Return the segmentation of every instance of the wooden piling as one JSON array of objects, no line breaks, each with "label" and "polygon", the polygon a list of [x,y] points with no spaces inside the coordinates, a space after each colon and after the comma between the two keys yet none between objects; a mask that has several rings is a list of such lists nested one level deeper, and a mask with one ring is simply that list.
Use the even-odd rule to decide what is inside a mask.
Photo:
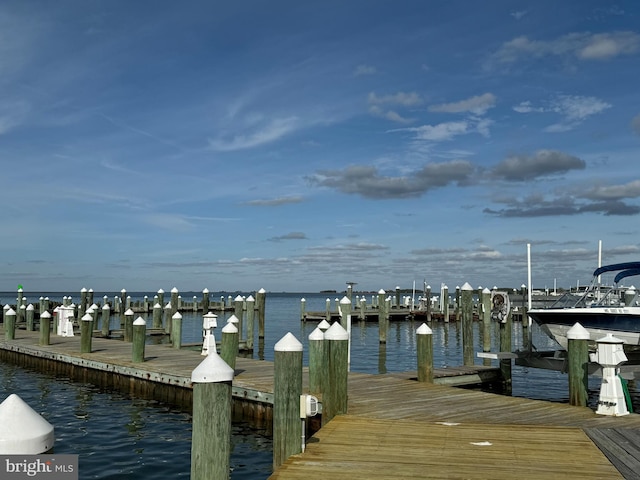
[{"label": "wooden piling", "polygon": [[577,406],[586,406],[588,399],[588,370],[589,358],[588,341],[590,337],[589,333],[580,323],[576,323],[567,331],[568,349],[568,368],[569,390],[569,404]]},{"label": "wooden piling", "polygon": [[325,361],[327,365],[326,382],[323,386],[323,401],[322,424],[324,425],[328,422],[336,415],[347,413],[348,347],[349,338],[346,330],[336,321],[324,334],[324,339],[327,344],[327,356]]},{"label": "wooden piling", "polygon": [[442,289],[442,296],[440,300],[441,304],[442,312],[444,316],[444,322],[447,323],[450,321],[450,312],[449,297],[448,288],[445,284]]},{"label": "wooden piling", "polygon": [[127,309],[124,315],[125,322],[124,327],[123,334],[125,342],[132,342],[133,327],[134,313],[132,309]]},{"label": "wooden piling", "polygon": [[325,320],[330,323],[331,321],[331,300],[330,298],[326,298],[325,303]]},{"label": "wooden piling", "polygon": [[324,354],[324,332],[318,327],[308,336],[309,354],[309,392],[315,395],[323,393],[323,378],[326,368]]},{"label": "wooden piling", "polygon": [[235,324],[229,321],[222,330],[220,356],[230,367],[235,369],[236,362],[236,358],[238,354],[239,336],[238,330]]},{"label": "wooden piling", "polygon": [[16,312],[12,308],[5,311],[4,317],[5,341],[15,340]]},{"label": "wooden piling", "polygon": [[432,331],[424,322],[416,331],[417,366],[417,377],[419,382],[433,383],[433,338]]},{"label": "wooden piling", "polygon": [[93,316],[87,312],[80,320],[80,332],[81,336],[80,343],[80,353],[91,353],[92,349],[93,320]]},{"label": "wooden piling", "polygon": [[105,303],[101,310],[102,315],[101,316],[101,330],[103,337],[108,337],[110,334],[110,330],[109,326],[110,320],[110,309],[109,305]]},{"label": "wooden piling", "polygon": [[254,340],[254,333],[255,303],[255,299],[251,294],[246,300],[246,348],[249,350],[253,350]]},{"label": "wooden piling", "polygon": [[182,345],[182,316],[179,312],[175,312],[175,313],[172,317],[172,332],[171,336],[173,348],[177,349],[181,349]]},{"label": "wooden piling", "polygon": [[205,287],[202,292],[202,310],[205,315],[209,310],[209,305],[210,297],[209,290]]},{"label": "wooden piling", "polygon": [[39,345],[50,345],[51,318],[51,314],[46,310],[40,314],[40,330]]},{"label": "wooden piling", "polygon": [[[500,352],[512,352],[512,317],[511,312],[509,310],[505,323],[499,322],[500,334]],[[509,357],[504,359],[500,359],[499,363],[503,380],[504,392],[509,395],[512,393],[512,361]]]},{"label": "wooden piling", "polygon": [[244,314],[244,299],[241,295],[237,295],[234,299],[234,314],[238,321],[237,327],[238,329],[239,340],[244,338],[244,328],[243,324]]},{"label": "wooden piling", "polygon": [[35,307],[31,304],[29,304],[26,308],[26,330],[29,331],[33,331],[35,330],[34,325],[34,319]]},{"label": "wooden piling", "polygon": [[426,310],[427,308],[426,317],[427,323],[429,323],[432,321],[432,317],[431,296],[431,289],[430,285],[427,285],[425,289],[426,303]]},{"label": "wooden piling", "polygon": [[384,310],[385,306],[385,297],[386,293],[382,288],[378,292],[378,315],[379,337],[379,343],[386,343],[387,337],[387,325],[386,318]]},{"label": "wooden piling", "polygon": [[[492,351],[491,350],[491,291],[487,288],[483,288],[481,295],[481,310],[480,317],[482,321],[483,343],[483,352],[487,353]],[[485,358],[482,363],[486,366],[491,366],[491,358]]]},{"label": "wooden piling", "polygon": [[302,321],[306,321],[306,300],[305,298],[301,298],[300,303],[300,320]]},{"label": "wooden piling", "polygon": [[259,323],[258,332],[258,338],[264,338],[265,334],[265,312],[266,296],[266,292],[262,287],[256,294],[256,305],[258,313],[258,325]]},{"label": "wooden piling", "polygon": [[153,307],[153,311],[152,324],[154,329],[158,329],[162,328],[162,321],[163,309],[161,304],[157,302],[156,302]]},{"label": "wooden piling", "polygon": [[193,386],[192,440],[191,451],[191,480],[228,479],[230,474],[232,391],[233,369],[226,364],[213,349],[192,372],[191,379]]},{"label": "wooden piling", "polygon": [[302,393],[302,367],[303,349],[302,345],[291,333],[287,333],[274,347],[274,395],[273,418],[273,465],[274,469],[278,467],[289,457],[302,451],[300,407],[300,397]]},{"label": "wooden piling", "polygon": [[458,291],[461,304],[462,334],[463,350],[463,364],[466,366],[470,366],[474,365],[474,353],[473,330],[473,289],[467,281]]},{"label": "wooden piling", "polygon": [[145,354],[146,332],[146,321],[142,317],[138,317],[133,323],[133,328],[132,355],[132,361],[135,363],[139,363],[144,362]]}]

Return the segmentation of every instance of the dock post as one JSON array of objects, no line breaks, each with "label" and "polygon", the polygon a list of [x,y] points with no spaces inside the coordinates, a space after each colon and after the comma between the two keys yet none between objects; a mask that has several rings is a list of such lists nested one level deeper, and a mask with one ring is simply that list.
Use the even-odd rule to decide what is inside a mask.
[{"label": "dock post", "polygon": [[109,337],[110,331],[109,327],[110,319],[110,309],[109,304],[105,303],[101,310],[102,315],[101,316],[101,323],[102,321],[101,329],[103,337]]},{"label": "dock post", "polygon": [[164,325],[165,323],[165,333],[170,335],[171,337],[172,325],[171,305],[169,301],[164,307],[163,309],[163,313],[165,318]]},{"label": "dock post", "polygon": [[173,316],[179,309],[179,290],[175,287],[174,286],[171,290],[170,295],[170,302],[169,302],[171,306],[170,311],[170,317],[174,317]]},{"label": "dock post", "polygon": [[443,319],[445,323],[449,323],[450,319],[450,314],[449,297],[448,288],[445,284],[442,288],[442,296],[440,300],[441,304],[441,310],[443,314]]},{"label": "dock post", "polygon": [[172,330],[171,339],[173,348],[177,349],[181,349],[182,333],[182,316],[177,310],[172,317]]},{"label": "dock post", "polygon": [[587,406],[588,398],[588,368],[589,360],[588,341],[590,337],[589,332],[579,323],[575,323],[567,332],[568,350],[568,369],[569,391],[569,401],[570,405],[579,406]]},{"label": "dock post", "polygon": [[191,453],[191,480],[228,479],[230,474],[232,388],[232,383],[234,372],[220,357],[213,348],[210,353],[192,372],[191,379],[193,386],[192,440]]},{"label": "dock post", "polygon": [[428,324],[432,321],[432,314],[431,293],[431,286],[427,285],[425,289],[426,303],[426,318]]},{"label": "dock post", "polygon": [[302,368],[303,346],[290,332],[274,345],[274,394],[273,417],[273,465],[274,469],[278,467],[289,457],[302,451],[300,415],[300,397],[302,393]]},{"label": "dock post", "polygon": [[209,294],[209,290],[205,287],[202,292],[202,312],[206,314],[209,310],[209,303],[210,299]]},{"label": "dock post", "polygon": [[165,293],[163,289],[159,289],[156,294],[158,298],[157,303],[159,303],[164,308],[165,303],[164,302],[164,293]]},{"label": "dock post", "polygon": [[241,295],[237,295],[234,299],[234,314],[238,321],[237,325],[238,329],[239,340],[243,339],[244,330],[243,325],[243,320],[244,314],[243,316],[244,299]]},{"label": "dock post", "polygon": [[132,335],[133,329],[132,331],[134,313],[132,309],[127,309],[124,315],[125,321],[123,334],[125,342],[132,342]]},{"label": "dock post", "polygon": [[459,294],[461,310],[462,328],[463,356],[463,365],[468,366],[474,366],[473,317],[473,288],[467,281],[465,284],[458,290]]},{"label": "dock post", "polygon": [[300,320],[302,321],[306,321],[306,300],[305,298],[301,298],[300,303]]},{"label": "dock post", "polygon": [[127,294],[126,289],[123,288],[120,293],[119,302],[120,309],[119,307],[119,309],[121,326],[124,326],[125,318],[125,311],[127,310],[126,305]]},{"label": "dock post", "polygon": [[221,341],[220,356],[231,368],[235,369],[236,362],[236,358],[238,354],[239,336],[238,329],[234,323],[229,322],[222,328]]},{"label": "dock post", "polygon": [[16,325],[20,323],[24,318],[21,314],[24,313],[21,311],[21,307],[23,304],[23,290],[22,288],[18,288],[17,292],[16,307]]},{"label": "dock post", "polygon": [[367,307],[366,302],[366,298],[364,295],[360,297],[359,302],[359,307],[360,307],[358,315],[360,321],[363,322],[366,320],[366,309]]},{"label": "dock post", "polygon": [[340,322],[342,326],[347,332],[349,342],[348,343],[347,361],[348,365],[348,369],[350,369],[351,349],[351,326],[352,322],[351,311],[351,299],[346,296],[340,300],[341,322]]},{"label": "dock post", "polygon": [[378,314],[379,336],[379,343],[386,343],[387,337],[387,328],[386,319],[384,311],[385,305],[385,297],[386,293],[382,288],[378,292]]},{"label": "dock post", "polygon": [[87,289],[83,287],[80,292],[80,303],[78,307],[78,312],[79,318],[82,318],[86,312],[87,309],[90,304],[91,303],[87,303]]},{"label": "dock post", "polygon": [[323,388],[324,376],[326,372],[326,364],[324,356],[324,335],[323,330],[318,327],[311,332],[308,338],[309,352],[309,392],[314,395],[323,393]]},{"label": "dock post", "polygon": [[416,330],[417,366],[417,377],[419,382],[433,383],[433,338],[432,331],[425,322]]},{"label": "dock post", "polygon": [[247,316],[246,321],[246,348],[251,351],[253,350],[254,338],[254,329],[255,307],[255,299],[251,294],[246,300],[246,312]]},{"label": "dock post", "polygon": [[335,415],[347,413],[348,353],[348,332],[341,326],[339,322],[335,322],[324,334],[324,339],[327,343],[326,357],[325,362],[327,365],[326,381],[324,388],[322,406],[322,426],[331,420]]},{"label": "dock post", "polygon": [[[491,322],[491,291],[485,287],[481,293],[481,305],[479,305],[480,312],[480,317],[482,320],[483,344],[483,352],[487,353],[491,351],[491,329],[492,331]],[[486,366],[491,366],[491,358],[485,358],[482,363]]]},{"label": "dock post", "polygon": [[161,329],[162,327],[162,317],[163,311],[162,306],[160,303],[156,302],[153,307],[153,313],[152,328],[157,329]]},{"label": "dock post", "polygon": [[[500,352],[512,352],[512,316],[509,310],[505,323],[499,322],[500,334]],[[501,359],[499,363],[503,380],[505,394],[511,395],[512,391],[512,360],[508,358],[506,359]]]},{"label": "dock post", "polygon": [[80,350],[81,353],[91,353],[92,349],[93,318],[91,314],[87,313],[80,319],[80,331],[81,335]]},{"label": "dock post", "polygon": [[40,314],[40,330],[39,345],[50,345],[51,320],[51,314],[46,310]]},{"label": "dock post", "polygon": [[[456,321],[460,321],[461,319],[462,311],[461,294],[461,290],[459,285],[456,286],[455,297],[455,301],[454,316]],[[464,326],[463,328],[463,334],[464,332]]]},{"label": "dock post", "polygon": [[258,338],[265,338],[265,312],[266,296],[266,292],[263,287],[256,294],[256,304],[258,312]]},{"label": "dock post", "polygon": [[132,354],[132,361],[135,363],[144,362],[145,354],[146,330],[146,321],[142,317],[138,317],[133,323],[133,331]]},{"label": "dock post", "polygon": [[5,311],[4,317],[5,339],[7,341],[16,339],[15,337],[16,312],[11,308]]},{"label": "dock post", "polygon": [[35,307],[31,304],[29,304],[26,308],[26,330],[29,331],[34,331],[34,319]]},{"label": "dock post", "polygon": [[[10,394],[0,405],[0,423],[2,427],[0,434],[1,455],[32,455],[45,454],[53,449],[55,440],[54,427],[34,410],[16,394]],[[15,475],[8,474],[8,477],[19,478],[28,478],[32,476],[27,469],[23,469],[24,475],[20,475],[20,471]],[[45,470],[35,467],[32,471],[34,476]],[[5,472],[14,471],[5,468]],[[21,462],[19,466],[26,465]]]},{"label": "dock post", "polygon": [[325,320],[330,323],[331,321],[331,300],[330,298],[326,298],[325,303]]}]

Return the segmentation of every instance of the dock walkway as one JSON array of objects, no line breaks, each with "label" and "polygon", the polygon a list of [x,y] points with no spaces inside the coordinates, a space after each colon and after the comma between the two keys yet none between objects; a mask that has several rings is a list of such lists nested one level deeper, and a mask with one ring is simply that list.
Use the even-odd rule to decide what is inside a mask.
[{"label": "dock walkway", "polygon": [[[549,477],[580,478],[633,478],[640,469],[639,437],[640,415],[632,414],[621,417],[599,416],[590,408],[500,395],[446,386],[450,383],[477,383],[483,377],[494,375],[497,368],[479,366],[438,369],[436,373],[443,385],[416,382],[416,372],[393,373],[378,375],[350,372],[348,382],[348,415],[336,417],[311,438],[304,453],[290,458],[272,475],[274,479],[303,478],[371,478],[375,472],[375,478],[542,478]],[[39,333],[19,330],[14,341],[0,341],[0,359],[54,373],[62,373],[87,381],[175,404],[191,404],[191,372],[204,359],[198,351],[172,348],[168,345],[146,345],[145,363],[131,362],[131,343],[94,337],[91,353],[80,354],[80,337],[52,337],[52,345],[38,346]],[[273,398],[273,362],[238,358],[232,393],[248,417],[269,417]],[[308,375],[304,368],[303,389],[307,388]]]}]

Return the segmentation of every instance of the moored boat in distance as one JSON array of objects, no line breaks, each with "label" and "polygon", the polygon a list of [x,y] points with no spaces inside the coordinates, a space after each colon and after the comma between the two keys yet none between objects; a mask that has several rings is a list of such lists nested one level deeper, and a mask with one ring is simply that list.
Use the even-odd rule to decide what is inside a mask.
[{"label": "moored boat in distance", "polygon": [[[623,341],[625,351],[640,351],[640,295],[634,286],[625,287],[619,284],[623,279],[640,274],[640,262],[627,262],[599,267],[593,272],[594,279],[581,295],[568,293],[564,295],[548,308],[531,308],[527,313],[541,328],[544,332],[559,343],[563,348],[567,350],[567,332],[574,324],[579,323],[588,331],[594,348],[596,341],[609,333]],[[602,286],[600,276],[610,272],[617,272],[613,281],[613,286]]]}]

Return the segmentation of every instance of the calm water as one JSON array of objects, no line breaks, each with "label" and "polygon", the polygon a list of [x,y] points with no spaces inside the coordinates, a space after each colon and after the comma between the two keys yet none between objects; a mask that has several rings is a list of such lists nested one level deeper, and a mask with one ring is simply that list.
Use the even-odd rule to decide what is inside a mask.
[{"label": "calm water", "polygon": [[[80,454],[80,478],[112,479],[129,477],[151,479],[188,478],[190,473],[191,419],[189,415],[155,402],[136,399],[120,393],[101,390],[91,385],[78,383],[9,365],[0,364],[0,401],[15,392],[55,427],[55,453]],[[379,346],[377,322],[362,325],[355,319],[352,328],[351,370],[373,374],[396,371],[416,370],[415,330],[420,324],[407,321],[390,323],[386,346]],[[273,346],[289,331],[304,344],[306,362],[307,338],[317,324],[300,322],[300,298],[306,298],[306,311],[324,311],[326,294],[267,294],[265,340],[263,348],[259,351],[257,342],[254,357],[273,361]],[[234,422],[231,462],[233,478],[267,478],[271,472],[271,439],[266,428],[242,422]],[[513,395],[562,402],[568,402],[567,376],[557,372],[513,366]],[[462,364],[462,336],[458,323],[433,323],[434,359],[436,366],[452,366]],[[183,342],[201,342],[202,315],[185,312],[183,316]],[[538,350],[549,350],[557,348],[556,344],[533,326],[533,343]],[[600,383],[599,378],[590,378],[590,404],[595,407]],[[514,326],[514,349],[522,345],[521,331],[517,322]],[[636,386],[631,385],[635,411],[640,409],[640,395]],[[15,303],[14,294],[0,294],[1,303]],[[475,351],[482,351],[481,339],[475,324]],[[496,325],[492,340],[492,350],[497,352],[498,334]],[[218,317],[217,339],[222,325],[230,313]],[[189,292],[182,297],[191,301],[194,293]],[[133,300],[141,298],[144,294],[131,294]],[[36,303],[40,292],[30,295]],[[52,300],[60,300],[61,296],[49,295]],[[101,293],[95,296],[95,300],[103,300]],[[119,320],[113,317],[114,326]],[[212,294],[212,300],[220,298]]]}]

